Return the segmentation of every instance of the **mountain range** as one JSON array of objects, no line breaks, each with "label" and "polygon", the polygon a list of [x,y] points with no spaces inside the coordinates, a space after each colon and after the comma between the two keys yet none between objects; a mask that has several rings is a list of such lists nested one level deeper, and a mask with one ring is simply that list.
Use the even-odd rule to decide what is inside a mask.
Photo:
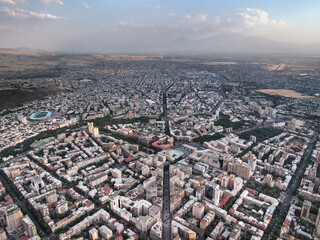
[{"label": "mountain range", "polygon": [[320,54],[320,43],[308,44],[302,44],[279,42],[274,41],[264,38],[245,35],[237,33],[224,32],[212,37],[195,40],[191,40],[183,36],[179,37],[175,40],[160,44],[147,44],[137,43],[122,45],[113,45],[105,44],[92,47],[92,45],[87,47],[83,46],[82,50],[74,49],[64,50],[66,49],[58,49],[43,51],[45,50],[37,50],[26,48],[16,48],[15,51],[36,52],[68,52],[91,53],[121,53],[144,54],[179,54],[183,55],[194,54],[214,54],[216,53],[221,54],[244,53],[251,54],[258,53],[262,54],[266,53],[275,54],[302,54],[315,55]]},{"label": "mountain range", "polygon": [[198,40],[190,40],[182,36],[178,38],[173,41],[161,46],[159,46],[159,50],[167,51],[168,53],[175,52],[198,53],[202,54],[209,53],[207,54],[214,53],[286,53],[309,54],[320,54],[320,43],[310,44],[305,44],[285,43],[273,41],[265,38],[249,36],[241,34],[235,33],[222,33],[215,36]]}]

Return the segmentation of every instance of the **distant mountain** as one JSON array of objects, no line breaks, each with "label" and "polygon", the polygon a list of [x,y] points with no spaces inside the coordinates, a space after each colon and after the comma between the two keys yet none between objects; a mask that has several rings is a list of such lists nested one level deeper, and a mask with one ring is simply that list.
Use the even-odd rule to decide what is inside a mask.
[{"label": "distant mountain", "polygon": [[[155,43],[146,44],[142,42],[123,44],[111,44],[103,43],[99,45],[85,44],[78,45],[74,44],[66,49],[56,50],[61,53],[83,53],[122,54],[126,53],[131,54],[155,54],[159,55],[172,54],[180,54],[184,55],[193,54],[212,54],[217,53],[221,54],[225,53],[230,54],[235,53],[263,53],[290,54],[297,54],[320,55],[320,42],[308,45],[300,44],[277,42],[264,38],[245,35],[237,33],[224,32],[211,37],[198,40],[191,40],[183,36],[181,36],[169,42],[161,44],[154,42]],[[23,52],[31,54],[34,53],[51,53],[55,51],[51,51],[39,50],[27,48],[5,49],[0,49],[0,53],[12,53]]]},{"label": "distant mountain", "polygon": [[208,38],[193,41],[183,37],[179,37],[179,38],[160,47],[163,51],[167,51],[168,53],[173,52],[200,53],[316,53],[316,52],[320,53],[320,43],[316,44],[308,45],[288,43],[282,43],[273,41],[265,38],[248,36],[236,33],[225,32],[227,33],[221,33],[215,36]]},{"label": "distant mountain", "polygon": [[166,49],[171,50],[177,50],[181,48],[188,48],[193,46],[194,44],[194,42],[190,40],[183,36],[180,36],[180,37],[162,46],[163,47]]}]

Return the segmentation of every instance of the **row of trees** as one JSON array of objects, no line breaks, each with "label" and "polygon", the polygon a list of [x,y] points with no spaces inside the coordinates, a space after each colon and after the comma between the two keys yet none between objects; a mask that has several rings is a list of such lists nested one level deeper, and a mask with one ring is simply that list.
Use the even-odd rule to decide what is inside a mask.
[{"label": "row of trees", "polygon": [[220,139],[226,136],[222,135],[224,134],[218,133],[213,134],[215,135],[204,135],[193,140],[194,142],[198,142],[202,144],[205,142],[207,142]]},{"label": "row of trees", "polygon": [[30,146],[34,141],[43,139],[51,137],[55,137],[59,134],[64,132],[68,129],[76,128],[75,127],[74,125],[73,127],[69,127],[59,128],[54,130],[50,130],[42,132],[35,136],[30,138],[15,146],[14,146],[7,148],[0,153],[0,158],[2,158],[10,156],[10,155],[15,156],[20,153],[26,151],[30,150],[31,147]]},{"label": "row of trees", "polygon": [[253,148],[258,145],[255,143],[253,144],[249,147],[245,149],[240,153],[238,155],[239,158],[241,158],[250,151],[257,155],[257,153],[255,152],[253,152]]},{"label": "row of trees", "polygon": [[248,141],[249,141],[251,135],[255,136],[257,138],[257,142],[260,142],[275,136],[281,133],[281,131],[270,127],[266,127],[264,128],[252,129],[252,130],[239,134],[239,137]]},{"label": "row of trees", "polygon": [[[42,217],[40,213],[33,208],[30,204],[23,196],[14,184],[7,176],[3,171],[4,170],[0,170],[0,178],[3,184],[7,191],[11,193],[16,198],[21,201],[19,205],[21,209],[21,210],[24,214],[28,214],[31,218],[36,224],[36,225],[41,227],[41,228],[45,233],[49,234],[52,232],[50,227],[44,222]],[[38,231],[40,233],[43,231],[39,231],[39,228]]]},{"label": "row of trees", "polygon": [[274,187],[272,188],[267,185],[264,184],[262,185],[257,184],[252,182],[248,182],[247,187],[255,190],[260,193],[262,193],[277,199],[280,195],[280,191],[281,192],[278,188]]},{"label": "row of trees", "polygon": [[224,210],[228,211],[233,205],[238,198],[239,197],[233,196],[229,199],[229,200],[223,207]]},{"label": "row of trees", "polygon": [[215,123],[216,126],[221,126],[225,128],[228,128],[232,127],[234,129],[232,130],[237,130],[243,127],[244,123],[242,120],[241,120],[237,122],[233,122],[231,121],[229,116],[227,115],[221,115],[221,116]]}]

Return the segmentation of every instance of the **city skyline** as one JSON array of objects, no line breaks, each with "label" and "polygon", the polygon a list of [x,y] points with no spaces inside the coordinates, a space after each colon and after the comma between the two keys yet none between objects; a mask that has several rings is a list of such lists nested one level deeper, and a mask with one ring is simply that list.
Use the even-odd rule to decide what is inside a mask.
[{"label": "city skyline", "polygon": [[320,0],[303,1],[299,0],[134,0],[0,0],[0,240],[83,240],[87,239],[96,240],[259,240],[320,239],[320,29]]}]

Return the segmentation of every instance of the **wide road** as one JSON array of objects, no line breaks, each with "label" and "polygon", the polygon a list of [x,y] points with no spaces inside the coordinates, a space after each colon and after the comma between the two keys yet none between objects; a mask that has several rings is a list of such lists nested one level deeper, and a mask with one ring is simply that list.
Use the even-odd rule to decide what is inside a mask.
[{"label": "wide road", "polygon": [[224,84],[221,84],[220,89],[221,93],[223,97],[216,105],[212,110],[211,112],[214,113],[215,113],[215,112],[221,105],[225,100],[227,97],[227,96],[223,88],[224,86]]},{"label": "wide road", "polygon": [[34,212],[31,211],[30,208],[27,207],[28,205],[31,206],[25,198],[19,199],[19,197],[16,193],[16,192],[10,184],[9,182],[13,183],[2,170],[2,174],[0,174],[0,179],[4,186],[6,190],[10,195],[13,199],[16,204],[19,205],[23,206],[27,213],[27,214],[31,219],[36,226],[38,231],[43,235],[44,235],[49,232],[40,224],[39,223],[36,216],[35,216]]},{"label": "wide road", "polygon": [[165,240],[170,240],[171,238],[171,222],[170,203],[170,164],[165,164],[164,168],[163,169],[163,193],[162,212],[162,220],[163,224],[162,229],[162,239]]},{"label": "wide road", "polygon": [[167,93],[172,86],[173,86],[175,81],[173,77],[169,74],[167,72],[167,74],[172,80],[172,82],[168,85],[170,86],[166,86],[165,82],[163,79],[162,86],[162,95],[163,105],[162,103],[163,109],[163,113],[165,124],[165,134],[169,136],[171,136],[170,130],[170,126],[169,121],[167,107]]},{"label": "wide road", "polygon": [[171,136],[170,129],[169,121],[168,117],[167,106],[167,92],[168,91],[164,90],[163,95],[163,112],[165,124],[165,133],[166,135]]},{"label": "wide road", "polygon": [[307,160],[311,157],[312,153],[312,151],[316,143],[318,136],[319,135],[315,133],[312,138],[306,150],[304,155],[299,164],[295,173],[283,198],[280,211],[276,212],[274,218],[275,216],[275,222],[274,220],[272,227],[271,225],[271,230],[267,238],[268,240],[272,240],[273,239],[273,235],[277,229],[281,226],[282,222],[283,218],[284,219],[291,204],[292,197],[299,186],[304,173],[307,166]]}]

